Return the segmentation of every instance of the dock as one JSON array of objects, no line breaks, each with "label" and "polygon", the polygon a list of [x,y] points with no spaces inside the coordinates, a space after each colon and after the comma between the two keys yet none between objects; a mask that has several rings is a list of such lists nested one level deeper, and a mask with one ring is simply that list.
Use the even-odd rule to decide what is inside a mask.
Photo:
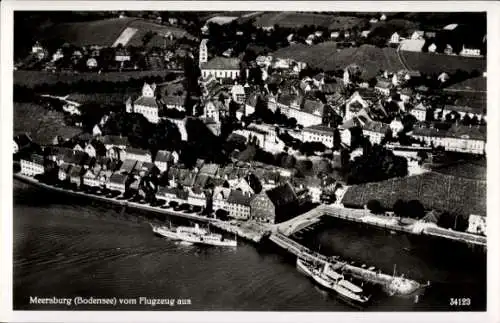
[{"label": "dock", "polygon": [[381,286],[386,293],[393,295],[405,296],[413,294],[424,288],[428,285],[423,285],[413,280],[386,274],[379,271],[375,271],[355,266],[343,261],[336,256],[332,257],[325,256],[311,250],[279,232],[274,232],[269,239],[277,245],[298,257],[304,257],[323,265],[329,264],[334,268],[366,282]]}]

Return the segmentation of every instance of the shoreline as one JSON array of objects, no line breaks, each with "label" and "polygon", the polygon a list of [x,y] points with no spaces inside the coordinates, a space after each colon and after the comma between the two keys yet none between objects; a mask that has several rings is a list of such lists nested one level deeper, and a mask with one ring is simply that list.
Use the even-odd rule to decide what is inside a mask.
[{"label": "shoreline", "polygon": [[168,209],[162,209],[159,207],[154,207],[144,204],[100,196],[78,191],[74,191],[53,186],[40,182],[32,177],[20,174],[14,174],[14,179],[29,184],[46,189],[55,191],[66,194],[94,199],[123,206],[147,211],[151,211],[168,215],[186,218],[192,220],[203,221],[228,233],[236,234],[241,238],[247,241],[255,243],[259,243],[266,234],[266,232],[251,230],[247,230],[218,219],[210,218],[176,211]]}]

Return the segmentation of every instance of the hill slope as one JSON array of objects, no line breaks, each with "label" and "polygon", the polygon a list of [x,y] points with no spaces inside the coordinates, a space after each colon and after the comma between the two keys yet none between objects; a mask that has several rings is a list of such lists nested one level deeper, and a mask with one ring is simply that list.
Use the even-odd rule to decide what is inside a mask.
[{"label": "hill slope", "polygon": [[[183,29],[179,28],[161,25],[138,18],[128,18],[114,18],[87,22],[65,23],[55,25],[47,29],[42,35],[42,43],[44,39],[59,39],[77,46],[95,45],[106,46],[111,46],[115,43],[117,39],[122,38],[126,41],[125,45],[139,46],[143,44],[142,40],[145,34],[149,31],[161,34],[165,34],[169,32],[176,38],[186,37],[194,38]],[[127,37],[123,37],[122,33],[127,30],[132,33]]]}]

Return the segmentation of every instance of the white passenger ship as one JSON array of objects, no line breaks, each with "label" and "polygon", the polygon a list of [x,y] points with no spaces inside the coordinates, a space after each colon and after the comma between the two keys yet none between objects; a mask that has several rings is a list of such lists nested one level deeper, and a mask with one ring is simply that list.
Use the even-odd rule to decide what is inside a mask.
[{"label": "white passenger ship", "polygon": [[201,244],[217,246],[224,246],[237,247],[237,242],[236,237],[234,240],[225,238],[220,234],[212,233],[209,230],[202,228],[201,229],[197,223],[194,227],[179,226],[174,230],[168,227],[164,226],[156,226],[152,225],[153,232],[157,234],[171,239],[180,240],[188,242],[195,244]]}]

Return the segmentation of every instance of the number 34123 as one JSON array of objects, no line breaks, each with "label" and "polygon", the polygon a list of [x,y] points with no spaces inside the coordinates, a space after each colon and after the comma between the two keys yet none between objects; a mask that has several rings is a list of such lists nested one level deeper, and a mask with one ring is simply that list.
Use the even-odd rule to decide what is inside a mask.
[{"label": "number 34123", "polygon": [[450,298],[450,306],[470,306],[471,304],[471,299],[469,298]]}]

